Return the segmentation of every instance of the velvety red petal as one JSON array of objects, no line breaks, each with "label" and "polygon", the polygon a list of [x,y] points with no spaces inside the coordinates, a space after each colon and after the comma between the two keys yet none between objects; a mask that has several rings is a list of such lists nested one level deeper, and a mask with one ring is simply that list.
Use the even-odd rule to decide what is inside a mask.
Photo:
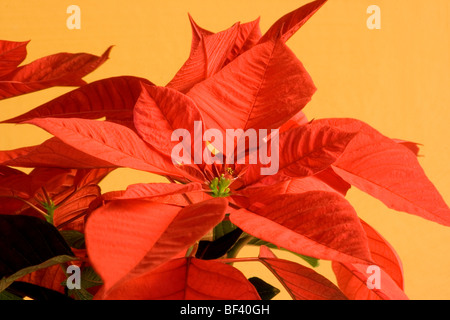
[{"label": "velvety red petal", "polygon": [[229,54],[233,47],[237,37],[239,28],[239,24],[235,24],[230,28],[218,33],[207,33],[202,29],[195,25],[194,32],[195,36],[192,45],[190,55],[188,59],[170,82],[165,86],[185,93],[191,89],[194,85],[215,74],[222,68]]},{"label": "velvety red petal", "polygon": [[83,86],[60,96],[19,116],[3,121],[3,123],[18,123],[36,118],[74,118],[97,119],[104,117],[106,120],[116,122],[133,122],[133,109],[141,92],[141,83],[152,84],[147,80],[140,78],[128,76],[122,76],[99,80]]},{"label": "velvety red petal", "polygon": [[110,46],[101,57],[89,54],[83,53],[72,54],[68,53],[60,53],[38,59],[26,65],[20,67],[8,75],[8,79],[4,79],[0,80],[0,99],[4,99],[56,86],[80,86],[86,84],[82,78],[96,69],[108,59],[111,48]]},{"label": "velvety red petal", "polygon": [[194,100],[202,114],[207,129],[212,128],[221,130],[224,137],[226,137],[226,129],[268,129],[277,128],[301,110],[310,100],[316,89],[309,75],[301,63],[288,47],[282,41],[267,41],[252,48],[235,59],[216,74],[193,87],[187,94]]},{"label": "velvety red petal", "polygon": [[27,53],[26,47],[29,41],[19,42],[14,41],[0,40],[0,82],[2,78],[12,72],[25,60]]},{"label": "velvety red petal", "polygon": [[309,268],[294,262],[282,259],[279,259],[274,255],[264,251],[264,246],[260,247],[265,255],[258,255],[261,261],[276,277],[294,300],[347,300],[347,297],[340,291],[338,287],[329,280],[315,271]]},{"label": "velvety red petal", "polygon": [[140,276],[170,259],[199,239],[224,218],[227,202],[223,199],[215,199],[189,206],[182,209],[180,207],[141,200],[124,200],[111,202],[93,212],[88,218],[86,228],[86,242],[89,256],[94,267],[102,278],[108,290],[118,283]]},{"label": "velvety red petal", "polygon": [[290,194],[280,195],[260,200],[261,204],[255,203],[247,210],[243,209],[231,213],[230,220],[244,231],[258,238],[294,252],[321,259],[333,260],[345,262],[357,262],[371,261],[368,245],[367,238],[355,211],[343,197],[335,193],[320,191],[312,191],[299,194]]},{"label": "velvety red petal", "polygon": [[116,168],[117,166],[80,151],[56,138],[51,138],[39,145],[28,147],[24,147],[12,150],[4,150],[0,151],[0,164],[5,165],[19,167],[24,167],[31,168],[38,167],[75,168]]},{"label": "velvety red petal", "polygon": [[[266,165],[259,163],[248,166],[245,164],[241,165],[237,164],[236,167],[238,171],[246,169],[246,173],[242,176],[242,180],[247,186],[257,182],[261,182],[266,184],[273,183],[292,178],[301,178],[313,175],[330,167],[339,157],[344,151],[346,147],[353,138],[354,134],[328,127],[318,126],[314,123],[291,129],[281,134],[278,141],[279,154],[278,158],[272,154],[270,163]],[[275,139],[270,139],[265,146],[260,143],[259,147],[268,150],[272,150],[272,144],[277,143]],[[278,159],[278,168],[275,164]],[[262,172],[262,170],[267,170],[267,172]]]},{"label": "velvety red petal", "polygon": [[223,263],[218,262],[201,260],[193,258],[183,258],[170,261],[157,269],[139,278],[133,279],[116,288],[105,295],[98,294],[95,299],[125,300],[129,299],[136,300],[260,300],[259,295],[254,287],[238,269]]},{"label": "velvety red petal", "polygon": [[357,134],[348,145],[344,153],[333,166],[334,171],[346,181],[380,200],[390,208],[400,211],[407,212],[450,227],[450,209],[436,188],[426,175],[415,154],[402,145],[383,135],[362,121],[351,119],[321,119],[316,121],[327,126],[331,126]]},{"label": "velvety red petal", "polygon": [[125,191],[121,195],[116,198],[116,200],[137,199],[148,200],[157,197],[164,197],[179,194],[189,193],[195,191],[199,191],[203,189],[202,184],[197,182],[194,182],[186,184],[166,183],[161,183],[137,184],[129,185]]},{"label": "velvety red petal", "polygon": [[380,269],[380,288],[374,287],[368,290],[367,281],[372,281],[369,278],[373,273],[372,269],[368,269],[370,265],[368,264],[344,264],[333,262],[332,264],[333,270],[336,275],[339,287],[347,296],[350,300],[409,300],[406,295],[383,269]]},{"label": "velvety red petal", "polygon": [[273,39],[280,39],[285,42],[299,29],[325,4],[327,0],[318,0],[307,4],[287,14],[282,17],[271,26],[269,30],[265,33],[260,41],[262,42],[267,41]]},{"label": "velvety red petal", "polygon": [[[194,121],[201,123],[199,127],[203,133],[202,117],[200,113],[192,99],[176,90],[163,87],[143,85],[141,94],[134,108],[134,124],[140,136],[148,143],[168,157],[171,157],[173,148],[181,141],[172,141],[172,136],[176,129],[186,130],[189,134],[189,137],[184,137],[182,142],[186,151],[191,153],[186,157],[194,164],[194,141],[195,135],[202,134],[195,131]],[[202,138],[199,150],[202,154],[204,144]]]},{"label": "velvety red petal", "polygon": [[51,133],[73,148],[75,148],[84,153],[93,155],[100,160],[108,162],[117,167],[126,167],[164,175],[182,176],[169,158],[165,157],[146,143],[132,130],[124,126],[112,122],[73,118],[68,119],[54,118],[49,118],[41,119],[37,118],[26,122],[40,127]]}]

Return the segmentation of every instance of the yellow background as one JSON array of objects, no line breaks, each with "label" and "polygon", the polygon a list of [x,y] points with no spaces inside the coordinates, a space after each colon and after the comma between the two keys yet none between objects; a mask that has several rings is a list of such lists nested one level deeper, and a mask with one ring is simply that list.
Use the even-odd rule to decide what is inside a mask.
[{"label": "yellow background", "polygon": [[[450,38],[449,25],[450,2],[446,0],[330,0],[288,43],[310,73],[319,89],[305,109],[308,118],[339,117],[351,117],[365,121],[389,137],[414,141],[423,144],[420,161],[430,179],[440,191],[446,201],[450,201],[450,170],[448,164],[450,157],[449,130],[450,110]],[[115,45],[108,61],[96,71],[84,78],[89,82],[111,76],[130,75],[145,77],[158,85],[165,85],[186,59],[190,50],[191,31],[187,13],[191,13],[200,26],[216,32],[227,28],[237,21],[246,22],[261,16],[261,28],[263,32],[282,15],[308,2],[304,0],[219,0],[139,0],[128,1],[108,0],[46,0],[40,1],[0,0],[0,39],[19,41],[29,40],[27,62],[46,55],[61,52],[87,52],[99,55],[110,45]],[[395,248],[403,261],[405,277],[405,291],[411,299],[450,299],[450,228],[413,216],[388,209],[378,201],[352,188],[348,198],[359,214],[386,238]],[[74,88],[54,88],[0,102],[0,121],[20,114]],[[40,143],[49,136],[40,129],[30,126],[0,125],[0,149],[8,149]],[[105,191],[124,188],[129,183],[156,180],[149,174],[120,169],[102,184]],[[69,30],[66,26],[67,6],[75,4],[81,7],[81,30]],[[381,10],[381,30],[369,30],[366,25],[368,5],[377,4]],[[258,263],[238,265],[249,277],[256,272],[275,284],[275,280]],[[335,281],[328,262],[323,261],[317,270]],[[279,253],[279,257],[300,261],[291,255]],[[257,254],[254,249],[245,249],[241,255]],[[285,291],[278,298],[288,298]]]}]

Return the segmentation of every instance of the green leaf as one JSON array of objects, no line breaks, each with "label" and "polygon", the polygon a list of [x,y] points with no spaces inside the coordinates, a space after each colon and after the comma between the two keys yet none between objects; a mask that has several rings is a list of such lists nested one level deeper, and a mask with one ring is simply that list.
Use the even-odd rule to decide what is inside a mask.
[{"label": "green leaf", "polygon": [[283,248],[280,248],[266,241],[253,237],[254,238],[247,243],[248,245],[252,245],[259,246],[264,245],[270,248],[274,249],[278,249],[289,252],[301,258],[314,268],[319,266],[319,259],[307,256],[293,252]]},{"label": "green leaf", "polygon": [[78,231],[74,230],[61,230],[60,233],[71,248],[80,249],[85,249],[85,238],[84,234]]},{"label": "green leaf", "polygon": [[20,281],[16,281],[10,285],[4,292],[8,292],[13,294],[19,297],[27,298],[32,300],[41,301],[50,301],[54,302],[61,301],[69,301],[74,300],[69,297],[57,291],[40,286],[31,283]]},{"label": "green leaf", "polygon": [[1,292],[0,293],[0,301],[3,300],[23,300],[22,298],[16,295],[5,290]]},{"label": "green leaf", "polygon": [[248,279],[253,285],[256,289],[262,300],[269,300],[273,299],[276,295],[280,293],[280,290],[261,279],[257,277],[253,277]]},{"label": "green leaf", "polygon": [[74,297],[75,300],[93,300],[93,295],[87,290],[83,288],[79,289],[69,289],[68,292],[69,296]]},{"label": "green leaf", "polygon": [[241,229],[236,228],[232,231],[227,233],[221,237],[213,241],[209,241],[203,240],[199,242],[198,251],[197,249],[196,257],[204,260],[217,259],[225,255],[236,243],[239,239],[242,233]]},{"label": "green leaf", "polygon": [[6,276],[0,279],[0,292],[4,290],[16,280],[28,274],[38,270],[42,269],[58,264],[66,263],[67,262],[79,259],[73,256],[63,255],[61,256],[57,256],[50,259],[40,264],[24,268],[9,276]]},{"label": "green leaf", "polygon": [[[98,286],[104,284],[101,278],[95,271],[92,267],[86,267],[81,273],[81,289],[69,289],[68,292],[69,296],[73,296],[77,300],[92,300],[93,296],[87,289],[93,287]],[[62,286],[66,286],[67,281],[63,281]]]},{"label": "green leaf", "polygon": [[213,230],[213,240],[216,240],[222,237],[226,234],[231,232],[236,229],[238,228],[228,220],[224,220],[216,226]]},{"label": "green leaf", "polygon": [[52,225],[42,219],[30,216],[18,215],[0,215],[0,291],[2,291],[15,280],[31,272],[57,264],[77,259],[68,245],[57,229]]}]

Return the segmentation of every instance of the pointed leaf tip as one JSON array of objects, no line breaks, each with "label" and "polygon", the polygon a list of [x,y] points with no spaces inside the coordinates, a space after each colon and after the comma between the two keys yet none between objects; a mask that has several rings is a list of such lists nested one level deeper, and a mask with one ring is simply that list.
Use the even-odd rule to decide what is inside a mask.
[{"label": "pointed leaf tip", "polygon": [[275,22],[264,35],[260,41],[263,42],[267,41],[271,39],[280,39],[285,42],[292,36],[327,2],[327,0],[318,0],[309,3],[285,15]]}]

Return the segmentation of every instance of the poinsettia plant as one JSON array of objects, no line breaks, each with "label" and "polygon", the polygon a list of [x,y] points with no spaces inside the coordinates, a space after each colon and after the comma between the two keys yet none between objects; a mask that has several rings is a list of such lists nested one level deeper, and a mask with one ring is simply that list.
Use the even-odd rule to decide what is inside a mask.
[{"label": "poinsettia plant", "polygon": [[[270,299],[283,287],[293,299],[404,299],[402,263],[393,247],[375,230],[359,217],[346,198],[347,191],[354,186],[383,202],[387,207],[419,216],[446,226],[450,226],[450,209],[418,163],[416,143],[388,138],[362,121],[348,118],[308,119],[302,111],[316,90],[313,80],[286,42],[327,0],[316,0],[283,16],[263,34],[259,27],[259,19],[246,23],[237,23],[228,29],[215,33],[202,28],[190,17],[193,34],[190,56],[168,84],[159,86],[146,79],[132,76],[118,76],[84,84],[80,78],[105,61],[109,50],[101,57],[90,57],[89,67],[83,72],[76,59],[66,64],[60,56],[27,66],[17,67],[24,58],[24,43],[1,42],[0,50],[0,94],[4,98],[54,85],[75,85],[79,87],[26,113],[2,122],[33,124],[51,133],[53,137],[39,145],[0,152],[0,226],[2,233],[0,268],[2,294],[17,297],[40,291],[38,297],[85,299]],[[98,183],[115,168],[129,168],[157,174],[167,179],[167,183],[144,182],[130,185],[124,190],[102,193]],[[270,284],[256,277],[247,279],[237,267],[240,262],[259,262],[274,274],[280,283]],[[313,270],[320,259],[332,261],[336,284]],[[81,267],[81,288],[67,289],[69,265]],[[373,288],[367,286],[370,266],[379,267],[383,286]],[[305,265],[278,258],[273,249],[285,249],[304,259]],[[257,257],[242,257],[237,254],[246,245],[261,247]],[[28,175],[17,167],[34,168]],[[77,72],[66,72],[73,67]]]}]

